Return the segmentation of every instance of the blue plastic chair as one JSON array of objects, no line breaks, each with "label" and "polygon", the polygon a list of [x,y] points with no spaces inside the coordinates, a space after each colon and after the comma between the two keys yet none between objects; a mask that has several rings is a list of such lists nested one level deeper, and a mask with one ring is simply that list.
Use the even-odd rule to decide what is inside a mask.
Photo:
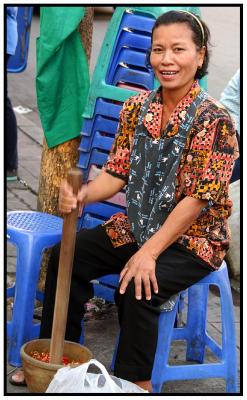
[{"label": "blue plastic chair", "polygon": [[7,239],[16,246],[17,250],[16,279],[15,285],[7,289],[7,298],[14,297],[12,315],[12,319],[7,322],[7,333],[9,353],[8,358],[9,364],[17,367],[21,366],[20,349],[22,344],[39,336],[40,323],[33,323],[33,316],[35,299],[42,301],[44,295],[36,289],[39,275],[41,259],[44,250],[54,245],[61,239],[62,231],[62,219],[58,217],[44,213],[28,211],[13,211],[7,213]]},{"label": "blue plastic chair", "polygon": [[154,16],[152,19],[152,17],[137,11],[133,12],[128,12],[126,9],[126,11],[123,15],[119,28],[119,30],[126,28],[142,32],[143,34],[147,34],[151,35],[153,25],[155,21]]},{"label": "blue plastic chair", "polygon": [[[113,63],[114,65],[114,60],[118,60],[121,50],[125,48],[132,50],[141,52],[146,55],[147,48],[148,50],[151,46],[151,35],[149,36],[142,35],[141,33],[131,31],[130,32],[128,28],[124,28],[123,30],[119,32],[118,38],[117,38],[109,65],[110,67]],[[108,76],[108,71],[106,76]]]},{"label": "blue plastic chair", "polygon": [[92,149],[94,148],[103,150],[109,152],[112,146],[114,139],[114,137],[110,137],[107,135],[102,134],[98,131],[97,131],[89,137],[84,137],[86,136],[82,135],[81,143],[79,149],[79,151],[84,152],[88,152]]},{"label": "blue plastic chair", "polygon": [[[175,323],[180,302],[180,296],[178,296],[176,301],[172,310],[168,312],[161,312],[159,319],[158,338],[151,378],[153,393],[160,393],[164,384],[169,381],[180,380],[189,380],[215,378],[223,378],[226,382],[226,393],[237,393],[237,360],[235,330],[234,314],[232,296],[226,264],[224,260],[219,270],[212,272],[200,281],[192,286],[188,290],[188,302],[187,321],[185,326],[181,328],[176,328]],[[220,345],[208,334],[206,329],[208,296],[209,285],[217,286],[220,291],[222,330],[222,345]],[[171,346],[171,342],[178,340],[185,340],[187,344],[186,361],[192,361],[197,364],[175,365],[169,365],[169,355]],[[205,349],[207,346],[217,358],[218,362],[210,362],[204,363]],[[112,361],[111,367],[113,371],[116,356],[119,336],[118,336]],[[117,274],[114,281],[117,282]]]},{"label": "blue plastic chair", "polygon": [[[119,119],[119,115],[115,118],[113,119],[112,117],[108,118],[105,116],[99,115],[95,115],[94,119],[85,119],[84,121],[83,128],[81,134],[84,137],[88,137],[90,141],[90,139],[93,133],[97,132],[107,133],[110,137],[114,137],[116,133]],[[80,147],[79,150],[81,149]]]},{"label": "blue plastic chair", "polygon": [[126,65],[120,65],[120,63],[117,67],[112,81],[113,85],[117,86],[118,83],[124,83],[128,84],[128,83],[137,85],[147,90],[152,90],[154,86],[154,77],[153,73],[146,72],[144,71],[131,68]]},{"label": "blue plastic chair", "polygon": [[7,72],[14,73],[18,73],[24,71],[27,65],[28,51],[29,47],[30,31],[32,19],[33,11],[33,7],[18,7],[17,20],[18,37],[18,41],[16,50],[15,55],[10,57],[7,68]]},{"label": "blue plastic chair", "polygon": [[151,68],[147,68],[146,63],[146,53],[126,48],[121,48],[118,57],[114,57],[111,63],[109,71],[106,78],[106,82],[111,85],[114,79],[114,76],[118,67],[125,64],[132,69],[141,70],[151,75],[154,83],[154,76],[153,71]]},{"label": "blue plastic chair", "polygon": [[117,102],[118,99],[113,99],[115,98],[110,99],[98,98],[97,101],[95,110],[95,114],[99,114],[108,117],[115,118],[119,119],[120,112],[122,107],[123,102]]},{"label": "blue plastic chair", "polygon": [[121,211],[121,212],[125,212],[124,208],[116,205],[110,204],[107,202],[97,202],[99,203],[90,204],[86,205],[83,211],[86,214],[90,214],[93,216],[99,217],[103,220],[107,220],[113,215]]},{"label": "blue plastic chair", "polygon": [[83,171],[83,176],[87,178],[88,174],[88,169],[91,164],[100,165],[104,165],[107,160],[108,154],[108,152],[103,152],[97,149],[93,149],[92,152],[85,153],[81,153],[80,156],[78,163],[79,169],[80,167]]},{"label": "blue plastic chair", "polygon": [[[223,262],[221,268],[217,271],[211,273],[188,290],[188,306],[187,323],[185,327],[181,328],[174,328],[174,323],[178,305],[178,300],[172,311],[167,313],[161,313],[159,321],[159,329],[158,340],[152,374],[152,384],[154,393],[161,393],[162,385],[168,381],[180,380],[216,378],[224,378],[226,382],[226,393],[237,393],[237,360],[235,331],[234,314],[232,297],[226,263]],[[220,292],[222,331],[222,345],[220,345],[211,338],[206,330],[208,290],[209,285],[213,285],[218,287]],[[178,365],[169,365],[169,353],[172,340],[186,340],[187,344],[186,360],[193,361],[200,364]],[[218,362],[210,362],[204,363],[205,347],[209,347],[213,354],[218,358]]]},{"label": "blue plastic chair", "polygon": [[[98,98],[96,102],[96,106],[92,118],[84,118],[83,122],[82,131],[83,136],[90,136],[92,131],[96,130],[96,126],[99,124],[106,129],[108,129],[108,125],[103,125],[108,119],[108,124],[113,124],[117,129],[117,126],[122,106],[122,104],[117,104],[112,101],[108,101],[102,98]],[[112,132],[113,127],[110,126],[111,132]]]}]

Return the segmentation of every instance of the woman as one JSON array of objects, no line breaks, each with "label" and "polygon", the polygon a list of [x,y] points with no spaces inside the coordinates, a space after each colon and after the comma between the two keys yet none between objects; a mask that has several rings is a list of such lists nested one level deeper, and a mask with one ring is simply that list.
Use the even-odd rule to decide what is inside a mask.
[{"label": "woman", "polygon": [[[220,266],[229,245],[229,235],[227,219],[231,211],[231,202],[228,197],[228,187],[237,150],[235,134],[232,122],[226,110],[201,90],[197,80],[207,74],[209,30],[198,17],[184,11],[171,11],[158,18],[153,28],[150,62],[161,85],[157,91],[141,93],[127,100],[123,105],[117,135],[109,158],[101,174],[92,182],[82,187],[77,197],[73,196],[71,188],[66,182],[61,185],[59,207],[61,212],[68,213],[79,204],[86,204],[110,198],[127,184],[127,217],[122,214],[115,215],[103,225],[90,230],[83,230],[77,234],[66,335],[66,340],[79,341],[83,306],[93,295],[91,280],[106,274],[120,273],[120,283],[116,295],[121,330],[114,375],[133,382],[151,392],[151,375],[156,346],[160,306],[173,295],[195,283]],[[55,246],[50,261],[47,274],[41,332],[41,337],[50,337],[52,324],[58,262],[60,246]]]}]

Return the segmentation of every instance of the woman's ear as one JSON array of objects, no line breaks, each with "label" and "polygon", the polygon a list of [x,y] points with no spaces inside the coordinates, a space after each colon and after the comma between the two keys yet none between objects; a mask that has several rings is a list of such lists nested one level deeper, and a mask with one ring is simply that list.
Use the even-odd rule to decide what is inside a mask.
[{"label": "woman's ear", "polygon": [[204,60],[206,52],[206,48],[204,45],[199,51],[199,56],[198,69],[202,68],[202,67]]}]

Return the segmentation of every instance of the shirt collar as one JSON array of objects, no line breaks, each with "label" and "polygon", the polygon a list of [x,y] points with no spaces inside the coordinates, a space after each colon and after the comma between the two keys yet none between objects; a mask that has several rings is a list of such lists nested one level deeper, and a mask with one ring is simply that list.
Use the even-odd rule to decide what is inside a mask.
[{"label": "shirt collar", "polygon": [[[177,105],[170,117],[167,125],[168,129],[168,135],[171,136],[177,133],[179,126],[183,120],[187,111],[189,107],[201,90],[200,86],[197,80],[193,82],[193,83],[189,91],[180,101]],[[162,101],[161,90],[161,86],[157,91],[153,101],[149,105],[148,112],[144,115],[143,120],[144,125],[147,129],[151,136],[155,138],[159,138],[161,134],[161,126],[163,106]]]}]

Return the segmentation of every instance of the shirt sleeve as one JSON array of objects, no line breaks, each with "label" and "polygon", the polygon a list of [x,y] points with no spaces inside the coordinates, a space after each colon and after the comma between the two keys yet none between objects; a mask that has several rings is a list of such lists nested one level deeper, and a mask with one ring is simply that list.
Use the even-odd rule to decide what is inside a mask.
[{"label": "shirt sleeve", "polygon": [[228,188],[233,169],[235,159],[238,159],[238,145],[236,137],[236,132],[231,118],[226,116],[214,120],[206,130],[198,133],[194,141],[187,156],[187,170],[184,171],[185,175],[183,193],[184,195],[213,202],[213,203],[224,204],[228,196]]},{"label": "shirt sleeve", "polygon": [[117,131],[113,145],[108,157],[107,161],[103,168],[103,170],[112,175],[124,180],[127,184],[128,180],[130,167],[130,160],[131,144],[134,134],[136,126],[137,120],[137,116],[139,108],[131,99],[125,102],[122,109],[120,113],[120,118]]}]

